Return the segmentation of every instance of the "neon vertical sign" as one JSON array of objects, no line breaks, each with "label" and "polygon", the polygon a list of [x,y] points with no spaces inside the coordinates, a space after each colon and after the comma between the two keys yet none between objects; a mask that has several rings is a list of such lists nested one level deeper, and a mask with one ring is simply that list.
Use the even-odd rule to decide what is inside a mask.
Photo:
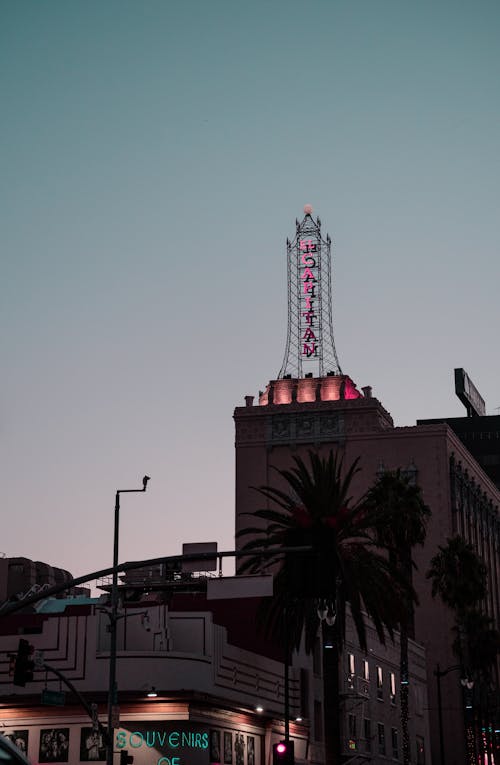
[{"label": "neon vertical sign", "polygon": [[331,286],[331,240],[328,234],[324,240],[321,234],[321,222],[319,218],[314,221],[311,215],[312,209],[310,205],[305,205],[304,210],[305,216],[301,223],[296,219],[296,232],[293,240],[286,238],[287,257],[288,321],[284,358],[278,377],[301,378],[306,368],[308,377],[315,375],[321,377],[327,374],[341,374],[333,336]]},{"label": "neon vertical sign", "polygon": [[316,334],[318,330],[316,307],[317,296],[316,291],[318,280],[317,255],[317,244],[310,239],[300,239],[299,244],[301,292],[301,323],[302,355],[307,358],[316,357],[318,350],[318,339]]}]

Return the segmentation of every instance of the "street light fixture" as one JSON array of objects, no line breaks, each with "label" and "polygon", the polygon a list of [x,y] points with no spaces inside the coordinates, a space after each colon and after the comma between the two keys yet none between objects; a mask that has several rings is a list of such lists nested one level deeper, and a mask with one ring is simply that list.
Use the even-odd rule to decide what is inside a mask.
[{"label": "street light fixture", "polygon": [[150,477],[145,475],[142,480],[142,489],[117,490],[115,498],[113,555],[113,569],[111,595],[111,606],[109,614],[110,648],[108,697],[108,718],[107,765],[113,765],[114,743],[114,731],[118,716],[117,711],[116,661],[117,655],[117,623],[119,618],[118,611],[118,569],[119,523],[120,501],[120,493],[140,493],[145,492]]},{"label": "street light fixture", "polygon": [[[445,756],[443,730],[442,703],[441,686],[441,678],[445,676],[452,671],[459,670],[463,671],[462,665],[454,665],[444,670],[440,670],[440,666],[438,662],[434,671],[434,675],[436,676],[437,688],[438,714],[440,753],[440,757],[441,765],[445,765]],[[474,687],[474,680],[467,677],[461,677],[460,680],[461,685],[469,691]],[[472,709],[472,703],[468,706],[466,701],[466,709]]]}]

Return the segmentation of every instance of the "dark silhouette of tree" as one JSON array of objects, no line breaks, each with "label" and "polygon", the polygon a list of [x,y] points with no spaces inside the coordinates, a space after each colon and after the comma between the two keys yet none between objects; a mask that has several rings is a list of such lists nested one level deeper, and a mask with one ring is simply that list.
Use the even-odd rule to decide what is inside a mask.
[{"label": "dark silhouette of tree", "polygon": [[[325,459],[310,451],[308,465],[299,457],[294,457],[294,467],[288,470],[276,470],[284,489],[273,486],[258,487],[257,491],[273,505],[250,514],[261,523],[242,530],[238,536],[252,536],[243,548],[250,551],[265,547],[277,552],[264,561],[257,554],[249,558],[239,571],[261,571],[272,568],[275,575],[275,596],[264,608],[264,623],[268,631],[279,639],[284,639],[284,630],[291,646],[298,648],[303,636],[306,651],[311,652],[321,623],[323,638],[332,637],[332,648],[323,652],[324,712],[325,753],[327,765],[340,762],[339,656],[345,635],[346,606],[349,602],[361,649],[367,650],[365,613],[371,618],[381,642],[385,643],[386,631],[391,637],[403,619],[405,606],[415,598],[413,590],[389,558],[378,550],[366,522],[367,510],[363,502],[354,503],[350,495],[351,480],[358,469],[356,460],[344,473],[342,460],[331,453]],[[280,553],[280,547],[310,545],[308,553]]]},{"label": "dark silhouette of tree", "polygon": [[[432,558],[427,577],[432,580],[432,596],[439,595],[443,601],[454,613],[455,620],[453,650],[461,665],[463,678],[475,681],[473,694],[476,701],[476,719],[486,736],[480,735],[478,741],[480,747],[491,749],[493,740],[490,735],[491,711],[489,707],[489,697],[493,687],[494,668],[500,649],[500,633],[494,628],[492,619],[482,612],[481,604],[487,593],[487,568],[471,546],[460,535],[447,540],[446,545],[438,547],[438,553]],[[471,762],[474,758],[475,753],[471,737],[467,736],[468,755]],[[466,724],[471,726],[469,714]],[[471,694],[471,688],[465,692]]]},{"label": "dark silhouette of tree", "polygon": [[472,546],[459,535],[447,540],[446,545],[438,547],[439,552],[432,558],[430,568],[426,576],[432,580],[432,592],[433,598],[437,593],[449,607],[458,614],[462,613],[472,608],[486,596],[486,567],[475,552]]},{"label": "dark silhouette of tree", "polygon": [[[412,580],[412,571],[415,566],[412,557],[412,550],[417,545],[423,545],[426,534],[426,524],[430,514],[430,510],[423,500],[420,487],[412,484],[398,471],[384,471],[367,495],[365,504],[368,510],[365,520],[366,525],[373,527],[378,544],[389,552],[389,557],[402,577],[410,583]],[[400,701],[403,761],[406,765],[410,762],[410,745],[408,725],[409,705],[408,639],[414,636],[414,611],[412,598],[407,596],[405,600],[405,607],[400,626]]]},{"label": "dark silhouette of tree", "polygon": [[[493,620],[478,609],[472,609],[464,613],[463,620],[463,637],[467,646],[469,669],[477,678],[488,683],[491,679],[491,672],[500,651],[500,633],[494,627]],[[457,635],[453,645],[455,654],[460,657],[461,647],[457,628],[455,628]]]}]

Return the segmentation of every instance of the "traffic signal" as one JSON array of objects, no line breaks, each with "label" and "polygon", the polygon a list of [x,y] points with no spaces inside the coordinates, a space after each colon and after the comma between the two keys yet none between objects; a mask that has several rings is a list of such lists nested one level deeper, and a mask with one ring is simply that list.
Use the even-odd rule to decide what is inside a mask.
[{"label": "traffic signal", "polygon": [[128,754],[128,750],[121,750],[120,753],[120,765],[132,765],[134,758],[133,756]]},{"label": "traffic signal", "polygon": [[273,745],[273,765],[294,765],[294,742],[290,740],[284,740]]},{"label": "traffic signal", "polygon": [[33,680],[34,661],[31,657],[34,650],[33,646],[25,639],[20,639],[14,667],[14,671],[13,684],[24,687],[26,683]]}]

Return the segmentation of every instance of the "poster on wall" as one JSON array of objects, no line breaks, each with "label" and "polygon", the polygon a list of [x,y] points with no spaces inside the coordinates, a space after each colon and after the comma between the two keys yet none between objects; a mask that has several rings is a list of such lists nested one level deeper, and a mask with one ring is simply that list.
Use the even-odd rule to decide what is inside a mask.
[{"label": "poster on wall", "polygon": [[235,752],[235,761],[236,765],[244,765],[245,743],[244,735],[240,733],[235,733],[235,744],[234,748]]},{"label": "poster on wall", "polygon": [[216,730],[210,730],[210,763],[213,765],[217,765],[221,763],[220,748],[220,731]]},{"label": "poster on wall", "polygon": [[232,732],[224,732],[224,765],[232,765],[233,760],[232,751]]},{"label": "poster on wall", "polygon": [[85,727],[81,729],[80,752],[80,761],[86,762],[93,761],[106,761],[106,748],[102,739],[102,735],[91,727]]},{"label": "poster on wall", "polygon": [[5,733],[5,736],[10,739],[15,746],[22,752],[27,755],[28,743],[29,729],[23,729],[21,730],[14,730],[9,733]]},{"label": "poster on wall", "polygon": [[247,765],[255,765],[255,745],[253,736],[247,736]]},{"label": "poster on wall", "polygon": [[41,729],[40,734],[39,763],[68,762],[69,738],[69,728],[53,728],[51,729]]}]

